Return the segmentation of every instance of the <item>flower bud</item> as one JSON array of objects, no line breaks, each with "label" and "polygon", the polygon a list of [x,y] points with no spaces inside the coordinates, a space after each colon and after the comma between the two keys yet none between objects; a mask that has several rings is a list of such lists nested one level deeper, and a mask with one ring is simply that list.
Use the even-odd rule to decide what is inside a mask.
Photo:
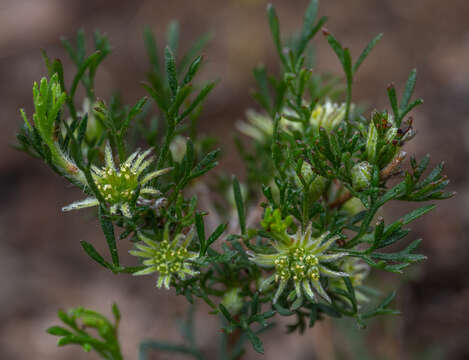
[{"label": "flower bud", "polygon": [[102,124],[96,115],[95,107],[99,108],[100,104],[99,102],[92,103],[89,98],[85,98],[83,102],[83,108],[81,114],[83,115],[88,114],[87,126],[85,135],[87,140],[91,142],[91,141],[101,138],[104,131],[103,125]]},{"label": "flower bud", "polygon": [[239,288],[232,288],[225,293],[222,300],[222,303],[230,313],[233,316],[237,315],[242,308],[243,304],[243,300],[242,296],[240,296],[241,289]]},{"label": "flower bud", "polygon": [[174,138],[170,145],[170,150],[174,161],[178,162],[182,161],[185,155],[186,151],[186,140],[187,139],[182,136],[179,135]]},{"label": "flower bud", "polygon": [[367,138],[366,147],[367,160],[373,163],[376,159],[376,151],[378,139],[378,131],[373,121],[371,121],[369,125]]},{"label": "flower bud", "polygon": [[[311,166],[307,162],[303,162],[301,170],[301,174],[304,180],[308,184],[310,184],[308,189],[308,193],[311,201],[315,201],[321,196],[325,189],[327,184],[327,179],[319,175],[317,175],[312,171]],[[297,175],[295,178],[297,185],[301,187],[301,182]]]},{"label": "flower bud", "polygon": [[349,215],[353,216],[364,210],[365,210],[365,208],[362,203],[360,199],[356,197],[353,197],[347,201],[342,205],[342,209],[346,211]]},{"label": "flower bud", "polygon": [[313,126],[318,129],[322,127],[329,133],[337,127],[345,118],[346,106],[343,102],[342,104],[332,103],[328,98],[324,104],[325,105],[317,105],[311,113],[310,122]]},{"label": "flower bud", "polygon": [[386,143],[391,143],[395,138],[397,134],[397,127],[392,126],[386,131],[385,138]]},{"label": "flower bud", "polygon": [[371,164],[365,161],[358,163],[352,167],[351,171],[352,181],[353,188],[358,191],[369,187],[371,182],[373,168]]}]

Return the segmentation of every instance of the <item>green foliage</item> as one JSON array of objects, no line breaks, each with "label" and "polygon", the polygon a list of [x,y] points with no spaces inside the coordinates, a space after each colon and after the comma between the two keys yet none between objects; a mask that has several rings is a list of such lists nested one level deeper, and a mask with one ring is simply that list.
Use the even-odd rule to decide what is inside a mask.
[{"label": "green foliage", "polygon": [[[258,88],[253,95],[260,107],[258,111],[248,111],[248,120],[237,125],[246,138],[236,137],[236,143],[246,168],[246,185],[233,176],[203,176],[217,165],[220,153],[212,140],[196,134],[197,121],[205,101],[216,83],[198,84],[196,80],[204,61],[200,52],[211,36],[207,34],[198,39],[184,55],[178,45],[180,31],[176,22],[168,26],[167,47],[160,49],[150,28],[144,29],[144,41],[149,59],[149,69],[144,87],[149,94],[131,106],[122,105],[118,95],[104,101],[96,101],[94,82],[96,71],[111,49],[107,37],[97,32],[94,37],[94,52],[87,56],[84,32],[79,31],[74,45],[65,39],[63,43],[77,70],[67,91],[61,60],[52,61],[43,53],[49,76],[33,87],[34,114],[31,122],[22,110],[24,124],[18,135],[18,148],[40,159],[83,191],[88,197],[65,207],[65,211],[95,206],[110,254],[102,256],[90,242],[81,241],[82,248],[93,261],[115,273],[156,276],[158,287],[172,288],[192,305],[198,299],[204,301],[221,320],[220,358],[239,359],[249,342],[258,353],[264,352],[261,334],[273,326],[276,315],[292,319],[287,332],[303,331],[325,317],[353,317],[361,327],[366,320],[378,315],[398,313],[391,306],[395,292],[383,300],[377,299],[379,293],[364,285],[368,273],[374,269],[403,274],[405,267],[426,258],[416,252],[420,239],[407,243],[408,225],[434,208],[434,204],[426,204],[394,221],[385,220],[380,214],[383,207],[391,201],[419,202],[445,199],[454,195],[444,190],[448,183],[441,163],[424,175],[430,163],[428,154],[419,162],[410,156],[410,167],[404,165],[407,156],[403,149],[414,136],[413,119],[405,117],[421,100],[412,100],[417,73],[412,70],[399,102],[394,85],[388,86],[389,108],[365,113],[363,107],[352,101],[354,76],[383,35],[375,36],[354,62],[349,49],[324,28],[326,40],[342,65],[343,77],[313,74],[310,44],[326,21],[325,17],[317,19],[319,1],[311,0],[298,35],[291,38],[282,37],[279,19],[273,5],[268,5],[267,18],[281,66],[278,74],[269,74],[263,66],[256,67],[253,72]],[[60,312],[59,317],[71,330],[55,326],[48,331],[61,337],[59,345],[75,343],[108,359],[121,359],[117,339],[118,311],[115,307],[116,324],[94,312],[79,308],[67,313]],[[155,349],[203,359],[205,354],[195,344],[191,312],[183,331],[185,342],[179,345],[146,339],[140,346],[140,359],[146,359],[149,350]],[[117,243],[128,240],[134,245],[135,264],[123,265]],[[84,86],[83,111],[77,111],[77,87]],[[85,331],[90,327],[97,328],[100,340]],[[139,151],[138,144],[144,144],[146,151]]]},{"label": "green foliage", "polygon": [[103,359],[116,360],[123,360],[118,340],[118,328],[121,316],[117,305],[113,303],[112,310],[114,317],[114,324],[102,315],[94,311],[80,307],[72,309],[66,312],[62,311],[58,311],[58,316],[65,326],[53,326],[47,329],[48,334],[60,337],[58,341],[58,346],[63,346],[73,344],[80,345],[85,352],[96,351]]}]

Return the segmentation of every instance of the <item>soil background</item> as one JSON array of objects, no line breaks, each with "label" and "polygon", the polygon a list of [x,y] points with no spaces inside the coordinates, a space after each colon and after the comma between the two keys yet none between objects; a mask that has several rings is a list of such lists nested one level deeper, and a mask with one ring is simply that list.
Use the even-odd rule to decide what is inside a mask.
[{"label": "soil background", "polygon": [[[103,236],[91,212],[60,213],[61,206],[81,198],[81,194],[55,175],[41,163],[9,147],[21,122],[18,110],[21,106],[32,114],[31,84],[47,73],[39,53],[42,47],[52,57],[67,58],[60,44],[60,36],[71,38],[81,27],[90,35],[96,28],[108,34],[114,50],[98,72],[96,93],[105,100],[115,88],[120,89],[125,103],[132,103],[145,94],[140,84],[149,65],[143,48],[142,31],[145,24],[151,26],[161,43],[170,19],[180,20],[182,49],[198,35],[210,29],[216,36],[205,52],[207,62],[202,78],[221,80],[205,106],[201,120],[201,132],[231,139],[235,122],[244,116],[245,109],[256,105],[248,93],[254,84],[250,69],[259,63],[265,63],[270,70],[276,70],[276,58],[265,15],[266,0],[131,1],[72,0],[0,0],[0,116],[2,120],[0,163],[0,358],[8,360],[33,359],[98,359],[94,354],[84,354],[80,348],[56,348],[56,338],[46,334],[45,329],[56,322],[56,309],[82,305],[109,314],[112,301],[119,303],[123,318],[120,335],[126,359],[136,359],[138,342],[145,337],[179,342],[180,336],[174,320],[185,313],[185,300],[165,291],[157,291],[149,277],[114,276],[90,261],[82,251],[78,241],[87,240],[104,250]],[[422,251],[429,259],[413,268],[403,277],[378,274],[374,280],[385,291],[396,285],[399,289],[396,305],[404,316],[382,318],[371,322],[366,330],[358,330],[352,321],[325,321],[302,336],[285,336],[282,322],[269,336],[264,337],[266,352],[264,358],[249,350],[244,359],[469,359],[469,259],[468,234],[469,180],[467,167],[469,147],[469,2],[464,0],[358,0],[350,1],[328,0],[321,3],[320,14],[329,16],[328,29],[357,55],[375,33],[384,32],[385,36],[358,72],[353,101],[365,101],[372,108],[387,107],[386,86],[393,80],[400,92],[411,68],[418,67],[417,96],[424,98],[425,104],[414,113],[415,127],[420,133],[407,151],[421,156],[431,151],[433,165],[445,158],[447,174],[452,181],[449,189],[458,192],[457,196],[440,204],[433,213],[416,222],[409,240],[423,237]],[[197,335],[199,343],[209,358],[216,359],[218,324],[202,305],[197,313]],[[274,1],[285,34],[300,27],[307,1]],[[318,53],[318,69],[340,73],[339,63],[321,35],[314,42]],[[230,141],[223,141],[224,155],[218,170],[242,174],[241,164]],[[396,219],[405,209],[392,205],[385,215]],[[151,359],[174,359],[175,356],[154,352]],[[70,61],[64,60],[67,75],[72,68]]]}]

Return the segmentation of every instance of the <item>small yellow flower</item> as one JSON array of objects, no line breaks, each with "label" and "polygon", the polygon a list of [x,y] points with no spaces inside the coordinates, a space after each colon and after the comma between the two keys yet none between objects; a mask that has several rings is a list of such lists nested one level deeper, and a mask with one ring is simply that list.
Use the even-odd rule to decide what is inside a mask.
[{"label": "small yellow flower", "polygon": [[135,244],[136,250],[128,251],[131,255],[139,257],[143,259],[143,264],[146,268],[135,273],[132,275],[145,275],[154,273],[158,273],[159,275],[156,285],[160,289],[163,285],[167,289],[169,289],[172,277],[176,276],[183,280],[188,276],[196,275],[198,272],[191,268],[190,260],[197,258],[199,254],[186,250],[194,236],[193,228],[187,235],[177,234],[171,242],[169,238],[169,228],[167,225],[164,231],[163,240],[158,242],[139,232],[138,237],[143,243],[139,243]]},{"label": "small yellow flower", "polygon": [[[300,230],[294,235],[290,235],[286,230],[288,226],[283,227],[278,223],[279,211],[275,210],[273,214],[267,214],[270,221],[263,221],[263,226],[273,234],[274,240],[272,245],[275,250],[274,254],[250,254],[250,260],[263,267],[274,268],[274,273],[261,283],[261,292],[270,287],[275,283],[279,284],[273,300],[274,304],[290,283],[295,289],[288,295],[288,300],[296,299],[294,307],[301,306],[304,293],[310,301],[317,302],[314,291],[330,303],[330,298],[320,282],[321,276],[336,278],[349,276],[348,272],[336,271],[331,269],[324,264],[335,262],[345,257],[347,253],[328,253],[329,248],[340,238],[336,236],[330,237],[328,232],[316,238],[312,236],[312,228],[310,224],[304,233]],[[288,218],[284,221],[291,222]]]},{"label": "small yellow flower", "polygon": [[[152,180],[170,171],[171,168],[157,170],[144,175],[145,170],[152,164],[154,158],[147,158],[151,151],[150,149],[142,153],[138,150],[128,157],[126,161],[118,167],[115,165],[110,145],[106,143],[105,152],[105,167],[99,168],[93,165],[91,168],[91,173],[98,190],[106,202],[110,207],[110,213],[115,214],[119,209],[125,217],[132,217],[130,209],[130,202],[134,197],[137,190],[140,186],[139,196],[142,195],[158,197],[162,194],[156,189],[147,185]],[[100,205],[97,197],[89,197],[89,198],[73,203],[63,208],[62,211],[67,211]]]}]

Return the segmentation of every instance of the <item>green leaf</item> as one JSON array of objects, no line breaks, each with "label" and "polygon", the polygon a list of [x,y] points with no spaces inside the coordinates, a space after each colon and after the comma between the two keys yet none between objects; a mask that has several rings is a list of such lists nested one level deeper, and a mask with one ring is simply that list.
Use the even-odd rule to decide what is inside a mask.
[{"label": "green leaf", "polygon": [[[61,336],[57,343],[58,346],[64,346],[70,344],[74,344],[81,345],[84,351],[89,352],[94,349],[101,357],[111,360],[123,360],[117,336],[117,328],[120,316],[114,303],[113,308],[113,312],[116,317],[116,325],[112,324],[106,317],[94,311],[80,307],[71,309],[67,312],[59,311],[58,316],[63,322],[71,328],[71,331],[58,326],[51,327],[47,330],[51,335]],[[87,333],[90,328],[99,338]]]},{"label": "green leaf", "polygon": [[119,267],[119,257],[115,239],[114,228],[112,223],[106,215],[104,211],[102,206],[100,206],[98,212],[100,223],[108,245],[110,251],[114,266]]},{"label": "green leaf", "polygon": [[341,313],[339,312],[333,307],[329,305],[327,305],[323,303],[319,303],[318,305],[317,303],[317,308],[321,311],[332,317],[338,318],[342,317]]},{"label": "green leaf", "polygon": [[284,55],[280,37],[280,31],[278,17],[275,10],[274,6],[272,4],[268,4],[267,7],[267,12],[269,24],[273,40],[277,50],[277,52],[283,64],[286,66],[286,60]]},{"label": "green leaf", "polygon": [[233,191],[239,219],[240,228],[243,235],[246,235],[246,217],[244,205],[244,201],[242,196],[240,186],[238,181],[235,176],[234,178],[233,176]]},{"label": "green leaf", "polygon": [[394,84],[391,83],[387,88],[388,97],[394,114],[394,118],[398,120],[399,122],[400,117],[398,105],[397,100],[396,92]]},{"label": "green leaf", "polygon": [[276,302],[273,306],[276,311],[282,316],[289,316],[293,314],[295,313],[291,311],[290,310],[283,307],[277,303]]},{"label": "green leaf", "polygon": [[247,328],[246,331],[246,333],[255,351],[261,354],[264,354],[264,349],[263,344],[259,337],[255,334],[254,333],[251,329]]},{"label": "green leaf", "polygon": [[327,33],[327,40],[333,50],[336,54],[338,58],[342,65],[344,65],[344,50],[342,46],[332,34]]},{"label": "green leaf", "polygon": [[144,42],[145,46],[149,59],[151,66],[152,64],[152,69],[154,73],[159,73],[159,62],[157,44],[153,33],[150,27],[149,26],[145,26],[144,31]]},{"label": "green leaf", "polygon": [[43,49],[41,49],[41,54],[44,62],[48,71],[49,75],[49,77],[52,76],[53,72],[52,69],[52,65],[50,59],[47,54],[47,52]]},{"label": "green leaf", "polygon": [[407,107],[404,111],[402,111],[400,115],[399,121],[398,123],[400,124],[405,115],[406,115],[417,106],[423,104],[423,100],[421,99],[417,99],[414,101],[409,105]]},{"label": "green leaf", "polygon": [[346,75],[347,84],[351,85],[353,81],[352,61],[351,58],[350,50],[348,48],[344,48],[343,53],[343,68]]},{"label": "green leaf", "polygon": [[175,116],[179,111],[179,109],[182,104],[187,98],[191,93],[193,88],[192,84],[186,84],[178,89],[177,93],[168,111],[168,115],[171,119],[175,117]]},{"label": "green leaf", "polygon": [[76,326],[74,319],[68,316],[68,314],[64,311],[59,309],[57,314],[60,320],[67,325],[73,328],[77,327]]},{"label": "green leaf", "polygon": [[218,164],[216,160],[220,152],[220,149],[216,149],[216,150],[209,152],[194,168],[191,172],[191,173],[188,179],[189,180],[196,178],[201,176],[213,168]]},{"label": "green leaf", "polygon": [[426,256],[419,254],[413,254],[412,252],[418,247],[421,242],[421,239],[417,239],[411,243],[403,250],[399,252],[391,253],[372,253],[370,256],[374,259],[389,261],[400,262],[405,262],[407,263],[421,261],[426,259]]},{"label": "green leaf", "polygon": [[104,259],[95,249],[92,244],[89,243],[85,241],[81,241],[80,244],[81,242],[82,247],[89,256],[99,264],[106,268],[113,270],[113,266],[106,261]]},{"label": "green leaf", "polygon": [[417,71],[416,69],[412,69],[407,80],[404,92],[402,96],[400,107],[400,111],[403,112],[407,108],[415,88]]},{"label": "green leaf", "polygon": [[81,120],[78,129],[77,138],[77,142],[80,146],[81,145],[85,137],[88,123],[88,114],[85,114]]},{"label": "green leaf", "polygon": [[215,82],[211,82],[204,86],[195,99],[179,117],[177,118],[176,123],[179,123],[185,118],[192,113],[192,112],[206,97],[214,87],[216,83]]},{"label": "green leaf", "polygon": [[134,119],[142,110],[146,103],[148,99],[146,96],[142,98],[130,109],[126,118],[126,119],[121,128],[121,131],[125,130],[129,127],[130,121]]},{"label": "green leaf", "polygon": [[280,134],[279,128],[280,120],[280,114],[276,113],[274,120],[273,135],[273,139],[271,147],[272,157],[273,162],[278,171],[281,173],[283,169],[282,166],[282,159],[280,145],[280,140],[279,142]]},{"label": "green leaf", "polygon": [[184,55],[180,62],[179,67],[182,71],[188,65],[189,61],[199,54],[201,51],[213,37],[213,33],[209,32],[210,33],[206,33],[200,37],[192,44],[190,48]]},{"label": "green leaf", "polygon": [[259,92],[255,93],[254,95],[257,101],[264,107],[266,111],[270,112],[272,105],[272,99],[269,90],[269,84],[267,75],[264,66],[256,66],[253,70],[253,74],[257,82],[259,88]]},{"label": "green leaf", "polygon": [[353,67],[353,73],[355,74],[358,69],[363,62],[372,50],[382,37],[384,33],[380,33],[374,38],[369,42],[365,49],[364,49],[355,63]]},{"label": "green leaf", "polygon": [[308,43],[325,23],[328,19],[326,17],[322,17],[315,25],[315,20],[317,16],[318,5],[319,1],[317,0],[311,0],[307,10],[305,14],[304,19],[303,26],[298,44],[296,55],[299,56],[303,53]]},{"label": "green leaf", "polygon": [[121,314],[119,309],[116,303],[113,303],[112,306],[112,310],[114,317],[117,323],[118,322],[119,322],[121,318]]},{"label": "green leaf", "polygon": [[66,91],[64,76],[63,66],[60,60],[56,59],[52,64],[52,75],[56,73],[58,77],[61,87],[62,91]]},{"label": "green leaf", "polygon": [[220,224],[215,230],[209,237],[207,240],[206,246],[208,247],[209,246],[219,238],[223,233],[226,230],[227,224]]},{"label": "green leaf", "polygon": [[175,58],[173,52],[169,46],[166,46],[165,50],[165,54],[166,74],[167,74],[168,82],[173,97],[175,96],[178,90],[178,85],[176,69],[176,63]]},{"label": "green leaf", "polygon": [[97,51],[91,55],[82,63],[77,72],[72,82],[72,84],[68,95],[70,99],[73,99],[78,85],[84,74],[87,68],[91,66],[94,62],[98,60],[102,55],[101,51]]},{"label": "green leaf", "polygon": [[[140,271],[146,268],[146,266],[133,266],[129,267],[120,267],[117,271],[119,273],[125,273],[132,274],[136,272]],[[115,268],[114,271],[116,271],[117,270]]]},{"label": "green leaf", "polygon": [[189,83],[193,79],[199,68],[202,62],[203,58],[202,56],[198,56],[191,64],[183,80],[182,85],[183,86]]},{"label": "green leaf", "polygon": [[168,26],[167,35],[167,42],[169,47],[174,54],[178,53],[177,52],[179,40],[179,32],[180,34],[179,27],[179,23],[176,21],[171,21]]},{"label": "green leaf", "polygon": [[350,279],[347,277],[343,277],[342,280],[343,280],[345,284],[349,295],[348,298],[351,300],[353,308],[353,312],[356,313],[357,313],[358,309],[357,301],[355,295],[355,290]]},{"label": "green leaf", "polygon": [[405,194],[405,184],[403,183],[399,183],[385,193],[380,199],[378,205],[381,206],[387,202]]},{"label": "green leaf", "polygon": [[433,204],[429,205],[427,205],[419,208],[404,216],[401,220],[402,224],[404,225],[408,224],[432,210],[437,206]]},{"label": "green leaf", "polygon": [[365,313],[361,315],[361,318],[364,319],[370,318],[379,315],[388,314],[392,314],[396,315],[400,313],[398,310],[390,309],[388,308],[391,302],[395,297],[397,292],[393,291],[389,296],[384,299],[382,303],[379,304],[376,308]]},{"label": "green leaf", "polygon": [[230,313],[223,304],[220,303],[219,305],[219,309],[223,315],[229,323],[235,323],[235,322]]},{"label": "green leaf", "polygon": [[301,37],[307,37],[314,26],[314,23],[317,15],[319,2],[318,0],[311,0],[307,9],[305,13],[304,18],[303,24],[302,33]]},{"label": "green leaf", "polygon": [[46,330],[50,335],[59,336],[67,336],[72,334],[70,331],[60,326],[53,326],[51,327],[50,327]]},{"label": "green leaf", "polygon": [[200,244],[200,256],[204,256],[207,248],[206,243],[205,235],[205,231],[203,217],[200,213],[196,213],[195,218],[196,232],[197,230],[198,237]]},{"label": "green leaf", "polygon": [[166,102],[165,102],[163,97],[164,95],[160,93],[155,89],[148,84],[144,83],[142,83],[142,85],[148,93],[153,99],[157,104],[159,108],[163,111],[166,111],[168,108]]}]

